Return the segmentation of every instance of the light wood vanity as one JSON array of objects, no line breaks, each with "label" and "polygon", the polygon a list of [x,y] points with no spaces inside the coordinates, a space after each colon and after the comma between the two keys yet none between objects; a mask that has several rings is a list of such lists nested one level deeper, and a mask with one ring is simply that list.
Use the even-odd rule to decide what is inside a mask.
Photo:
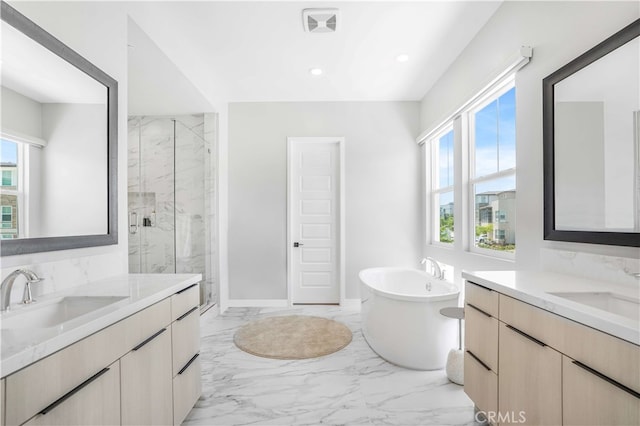
[{"label": "light wood vanity", "polygon": [[171,295],[9,375],[2,379],[1,386],[3,392],[1,417],[3,425],[134,425],[163,425],[180,424],[198,399],[201,391],[201,378],[199,361],[199,289],[197,283],[188,285]]},{"label": "light wood vanity", "polygon": [[468,276],[465,288],[465,391],[479,410],[486,414],[490,424],[571,425],[640,425],[640,346],[503,294],[499,291],[474,283]]}]

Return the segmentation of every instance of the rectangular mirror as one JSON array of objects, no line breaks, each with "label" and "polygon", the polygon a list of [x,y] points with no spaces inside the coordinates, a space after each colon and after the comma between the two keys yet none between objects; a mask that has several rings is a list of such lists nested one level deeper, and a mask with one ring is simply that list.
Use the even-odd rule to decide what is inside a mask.
[{"label": "rectangular mirror", "polygon": [[2,45],[1,106],[2,116],[0,132],[1,142],[0,160],[2,175],[0,190],[0,205],[2,217],[0,251],[2,256],[113,244],[117,244],[117,82],[85,59],[4,2],[2,2]]},{"label": "rectangular mirror", "polygon": [[545,239],[563,241],[640,247],[640,19],[630,25],[547,77],[543,81],[543,96],[545,220]]}]

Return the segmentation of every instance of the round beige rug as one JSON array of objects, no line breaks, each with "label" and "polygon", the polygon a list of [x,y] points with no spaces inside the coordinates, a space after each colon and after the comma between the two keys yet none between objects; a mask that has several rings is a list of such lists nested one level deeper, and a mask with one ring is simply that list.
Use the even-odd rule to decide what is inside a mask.
[{"label": "round beige rug", "polygon": [[348,327],[338,322],[324,318],[311,316],[292,315],[271,317],[254,321],[238,329],[234,336],[234,342],[238,348],[251,354],[262,357],[278,359],[304,359],[318,357],[336,352],[348,345],[352,339],[352,334]]}]

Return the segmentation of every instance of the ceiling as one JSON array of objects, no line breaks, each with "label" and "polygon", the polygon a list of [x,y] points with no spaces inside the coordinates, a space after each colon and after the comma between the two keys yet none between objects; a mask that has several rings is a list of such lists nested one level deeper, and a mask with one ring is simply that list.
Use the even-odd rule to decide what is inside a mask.
[{"label": "ceiling", "polygon": [[[234,1],[163,2],[154,1],[129,3],[129,16],[153,42],[164,54],[210,103],[253,101],[377,101],[420,100],[499,7],[501,1],[416,1],[406,2],[394,1],[354,2],[260,1],[256,2]],[[303,31],[302,10],[311,7],[321,8],[334,7],[340,10],[338,29],[335,33],[307,33]],[[149,67],[149,72],[163,72],[148,61],[138,61]],[[322,76],[312,76],[308,71],[315,66],[323,70]],[[395,57],[407,53],[409,60],[400,64]],[[145,54],[135,46],[129,56]]]}]

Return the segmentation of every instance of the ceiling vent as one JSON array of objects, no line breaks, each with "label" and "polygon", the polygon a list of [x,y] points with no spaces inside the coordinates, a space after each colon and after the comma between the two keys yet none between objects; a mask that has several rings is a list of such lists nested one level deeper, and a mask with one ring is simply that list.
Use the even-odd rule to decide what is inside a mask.
[{"label": "ceiling vent", "polygon": [[329,9],[303,9],[303,22],[305,31],[313,33],[322,33],[335,32],[337,27],[337,23],[339,15],[339,10],[334,8]]}]

